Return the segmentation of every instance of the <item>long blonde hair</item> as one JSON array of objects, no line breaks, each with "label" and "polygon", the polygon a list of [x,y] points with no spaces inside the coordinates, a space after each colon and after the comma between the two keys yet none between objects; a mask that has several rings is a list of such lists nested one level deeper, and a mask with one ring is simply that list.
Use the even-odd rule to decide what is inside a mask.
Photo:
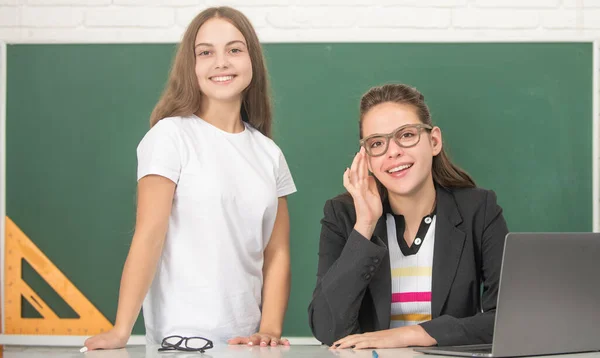
[{"label": "long blonde hair", "polygon": [[[403,84],[387,84],[385,85],[371,88],[368,92],[363,95],[360,102],[360,119],[359,124],[360,136],[361,140],[363,136],[363,131],[362,126],[364,117],[369,110],[379,104],[389,102],[410,105],[416,109],[419,118],[422,123],[433,126],[430,112],[428,107],[425,102],[424,97],[417,89]],[[442,187],[449,188],[469,188],[477,186],[469,174],[456,165],[452,163],[443,147],[441,151],[437,156],[433,156],[432,169],[432,174],[434,183]],[[378,180],[377,183],[381,194],[385,194],[388,192]]]},{"label": "long blonde hair", "polygon": [[269,92],[269,86],[266,67],[260,43],[252,25],[246,16],[239,11],[232,8],[223,6],[208,8],[197,15],[186,29],[182,40],[178,47],[165,88],[150,117],[150,126],[154,126],[158,121],[166,117],[177,116],[190,116],[199,110],[201,102],[201,93],[195,72],[195,62],[194,45],[196,36],[201,26],[208,20],[214,18],[221,18],[227,20],[241,32],[247,43],[253,74],[251,82],[244,92],[241,111],[242,118],[266,136],[271,138],[272,113]]}]

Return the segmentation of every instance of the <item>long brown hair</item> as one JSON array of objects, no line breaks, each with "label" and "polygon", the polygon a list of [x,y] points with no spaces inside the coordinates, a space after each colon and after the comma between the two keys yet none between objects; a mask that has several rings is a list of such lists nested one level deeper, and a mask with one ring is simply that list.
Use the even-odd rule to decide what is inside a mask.
[{"label": "long brown hair", "polygon": [[189,116],[198,111],[201,103],[201,93],[195,72],[195,62],[194,45],[196,36],[201,26],[208,20],[214,18],[221,18],[227,20],[241,32],[247,43],[253,73],[251,82],[244,92],[241,111],[242,118],[266,136],[271,138],[271,131],[272,115],[266,66],[263,56],[262,49],[254,28],[246,16],[239,11],[229,7],[224,6],[208,8],[197,15],[186,29],[173,61],[168,80],[164,90],[150,117],[150,123],[151,127],[163,118],[173,116]]},{"label": "long brown hair", "polygon": [[[407,85],[401,84],[387,84],[385,85],[371,88],[368,92],[363,95],[360,102],[360,116],[359,127],[361,140],[363,136],[363,120],[368,111],[379,104],[389,102],[414,106],[420,121],[433,127],[431,116],[429,109],[425,102],[424,96],[416,89]],[[441,151],[438,155],[433,157],[432,168],[432,175],[434,183],[445,188],[469,188],[477,186],[469,174],[451,162],[443,147]],[[375,178],[377,182],[380,194],[387,195],[387,191],[379,181]]]}]

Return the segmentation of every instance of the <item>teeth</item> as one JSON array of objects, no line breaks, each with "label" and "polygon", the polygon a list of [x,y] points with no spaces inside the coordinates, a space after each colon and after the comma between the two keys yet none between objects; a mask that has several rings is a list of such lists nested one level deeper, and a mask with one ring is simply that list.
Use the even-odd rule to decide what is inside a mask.
[{"label": "teeth", "polygon": [[394,173],[399,171],[402,170],[410,168],[413,165],[411,164],[405,164],[407,165],[402,165],[388,170],[389,173]]},{"label": "teeth", "polygon": [[211,78],[213,81],[220,82],[228,81],[233,79],[233,76],[216,76],[218,77],[213,77]]}]

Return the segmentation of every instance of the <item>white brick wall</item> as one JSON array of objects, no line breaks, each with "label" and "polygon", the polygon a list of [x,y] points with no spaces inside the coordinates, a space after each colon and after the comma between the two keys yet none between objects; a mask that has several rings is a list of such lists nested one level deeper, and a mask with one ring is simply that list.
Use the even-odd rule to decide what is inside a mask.
[{"label": "white brick wall", "polygon": [[24,27],[37,28],[76,28],[83,25],[83,16],[84,12],[81,8],[62,6],[58,6],[56,7],[29,7],[21,9],[21,20],[20,25]]},{"label": "white brick wall", "polygon": [[147,28],[152,29],[163,28],[167,28],[175,26],[175,9],[168,7],[129,6],[127,7],[108,7],[88,9],[85,12],[84,28],[93,28],[98,27],[109,28]]},{"label": "white brick wall", "polygon": [[177,42],[190,20],[204,8],[217,5],[229,5],[240,9],[252,20],[263,42],[368,41],[526,41],[588,40],[600,39],[600,0],[226,0],[0,0],[0,39],[9,43],[40,42]]},{"label": "white brick wall", "polygon": [[361,10],[361,15],[358,24],[358,28],[378,28],[382,31],[388,28],[423,29],[437,28],[438,29],[447,29],[451,27],[452,16],[452,10],[447,8],[409,7],[387,6],[385,7],[374,7],[369,9]]},{"label": "white brick wall", "polygon": [[540,25],[539,17],[542,11],[540,10],[516,8],[518,9],[497,8],[493,9],[487,8],[463,8],[454,10],[452,26],[459,29],[507,29],[517,31],[524,29],[537,29]]}]

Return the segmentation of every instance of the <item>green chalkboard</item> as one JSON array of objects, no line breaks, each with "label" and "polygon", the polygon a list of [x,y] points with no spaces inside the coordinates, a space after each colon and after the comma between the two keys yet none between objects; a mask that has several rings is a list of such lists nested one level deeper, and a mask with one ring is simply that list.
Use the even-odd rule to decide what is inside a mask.
[{"label": "green chalkboard", "polygon": [[[358,147],[357,118],[359,98],[369,87],[387,82],[404,82],[424,92],[435,122],[442,128],[445,144],[454,160],[472,174],[480,186],[496,190],[511,231],[590,231],[592,227],[592,43],[539,43],[367,44],[265,44],[265,50],[272,83],[275,111],[275,139],[286,156],[299,191],[289,198],[292,232],[292,292],[284,329],[286,336],[309,336],[307,310],[315,280],[320,223],[324,201],[342,191],[341,177]],[[7,169],[7,214],[111,321],[115,317],[120,276],[134,227],[136,172],[136,146],[148,128],[148,117],[163,88],[174,50],[173,44],[97,45],[8,45],[8,63],[6,145]],[[25,278],[62,316],[69,317],[73,313],[35,277],[33,270],[25,270]],[[143,334],[143,324],[140,318],[133,333]]]}]

